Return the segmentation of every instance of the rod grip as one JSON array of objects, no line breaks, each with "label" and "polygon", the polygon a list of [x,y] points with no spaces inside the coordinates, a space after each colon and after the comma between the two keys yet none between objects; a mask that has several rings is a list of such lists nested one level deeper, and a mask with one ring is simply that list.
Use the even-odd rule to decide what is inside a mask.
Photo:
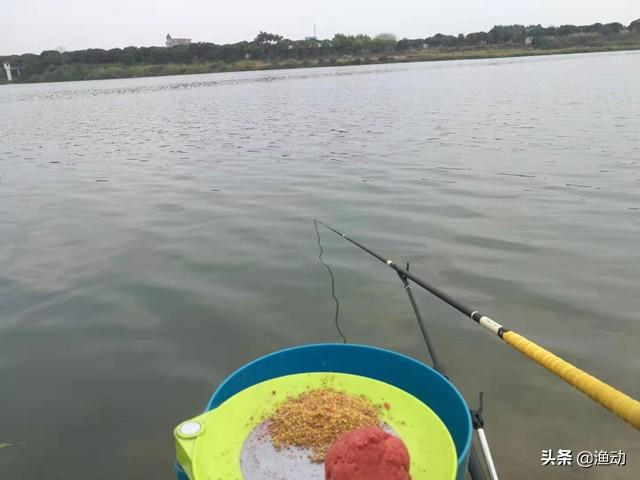
[{"label": "rod grip", "polygon": [[502,337],[504,341],[523,354],[550,371],[616,415],[640,431],[640,402],[569,363],[522,336],[512,331],[507,331]]}]

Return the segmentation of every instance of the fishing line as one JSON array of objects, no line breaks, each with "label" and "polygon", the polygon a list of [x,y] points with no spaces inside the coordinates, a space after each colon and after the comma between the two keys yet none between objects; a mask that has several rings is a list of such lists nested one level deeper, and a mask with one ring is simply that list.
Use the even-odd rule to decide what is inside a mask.
[{"label": "fishing line", "polygon": [[343,343],[347,344],[347,339],[341,329],[339,321],[339,317],[340,303],[338,299],[335,294],[335,282],[334,275],[330,266],[322,259],[324,251],[321,244],[321,240],[320,235],[317,224],[317,220],[314,219],[314,226],[317,237],[317,242],[319,249],[319,253],[318,258],[320,262],[324,265],[328,272],[330,277],[331,289],[331,295],[335,303],[336,307],[335,311],[334,322],[336,329],[338,333],[342,339]]},{"label": "fishing line", "polygon": [[357,247],[371,255],[395,271],[402,279],[411,281],[426,290],[492,333],[519,352],[557,376],[640,431],[640,402],[557,356],[523,336],[510,330],[486,315],[468,306],[452,297],[439,288],[423,280],[394,262],[371,250],[337,230],[322,222],[318,222]]}]

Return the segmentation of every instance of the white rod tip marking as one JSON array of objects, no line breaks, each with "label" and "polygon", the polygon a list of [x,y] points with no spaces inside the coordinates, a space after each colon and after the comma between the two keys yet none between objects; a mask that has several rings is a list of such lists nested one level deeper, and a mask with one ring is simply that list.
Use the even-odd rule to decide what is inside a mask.
[{"label": "white rod tip marking", "polygon": [[490,318],[486,316],[482,316],[479,320],[480,325],[481,325],[489,330],[493,333],[497,335],[499,330],[504,327],[502,325]]}]

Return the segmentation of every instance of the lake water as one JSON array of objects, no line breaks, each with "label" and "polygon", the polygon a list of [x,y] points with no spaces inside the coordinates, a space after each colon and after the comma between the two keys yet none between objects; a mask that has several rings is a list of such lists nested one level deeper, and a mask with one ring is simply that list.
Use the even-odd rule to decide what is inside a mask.
[{"label": "lake water", "polygon": [[[199,412],[218,383],[242,363],[276,349],[303,343],[337,341],[328,273],[319,262],[312,218],[322,219],[398,262],[410,261],[414,272],[636,398],[640,396],[640,52],[259,72],[0,87],[0,442],[16,444],[0,450],[1,479],[172,479],[173,426]],[[435,298],[419,292],[419,303],[449,374],[473,406],[480,390],[485,391],[487,432],[503,478],[638,479],[640,472],[639,433]],[[322,239],[341,303],[341,326],[350,341],[386,347],[426,360],[425,350],[406,296],[394,273],[325,229]],[[540,467],[541,449],[626,450],[627,467]]]}]

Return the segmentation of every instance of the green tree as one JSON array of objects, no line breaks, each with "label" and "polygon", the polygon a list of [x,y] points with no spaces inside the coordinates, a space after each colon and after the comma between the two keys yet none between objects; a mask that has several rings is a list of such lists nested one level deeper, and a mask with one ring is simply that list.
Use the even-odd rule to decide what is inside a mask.
[{"label": "green tree", "polygon": [[584,33],[602,33],[603,31],[603,24],[598,22],[591,25],[582,26],[580,27],[580,31]]},{"label": "green tree", "polygon": [[382,51],[383,50],[387,51],[392,49],[397,44],[397,39],[395,35],[391,33],[380,33],[374,37],[372,41],[374,49]]},{"label": "green tree", "polygon": [[488,34],[485,32],[474,32],[466,35],[465,40],[465,45],[474,45],[472,46],[484,45],[488,43]]},{"label": "green tree", "polygon": [[123,49],[123,51],[120,62],[128,65],[132,65],[137,63],[137,56],[138,48],[130,46]]},{"label": "green tree", "polygon": [[458,37],[451,35],[446,35],[439,33],[431,37],[426,39],[425,42],[431,47],[452,47],[458,45]]},{"label": "green tree", "polygon": [[63,56],[59,51],[55,50],[48,50],[41,52],[40,57],[43,63],[50,65],[63,65]]},{"label": "green tree", "polygon": [[527,35],[527,30],[523,25],[519,25],[496,25],[488,32],[489,42],[494,44],[517,43],[524,43]]},{"label": "green tree", "polygon": [[624,25],[618,22],[611,22],[613,23],[604,24],[602,28],[602,33],[606,35],[612,34],[616,34],[625,29]]},{"label": "green tree", "polygon": [[380,33],[373,38],[377,41],[391,44],[391,43],[395,44],[397,41],[397,39],[395,35],[391,33]]},{"label": "green tree", "polygon": [[270,44],[275,44],[283,40],[283,37],[280,35],[260,31],[254,40],[254,44],[255,43],[263,45]]},{"label": "green tree", "polygon": [[363,34],[359,34],[354,37],[353,41],[353,45],[356,49],[360,51],[367,50],[372,48],[372,40],[370,36]]},{"label": "green tree", "polygon": [[334,35],[332,41],[332,45],[335,50],[341,53],[347,53],[352,51],[354,47],[355,39],[353,36],[346,35],[339,33]]},{"label": "green tree", "polygon": [[580,28],[574,25],[561,25],[558,29],[558,35],[563,36],[569,35],[576,34],[580,32]]}]

